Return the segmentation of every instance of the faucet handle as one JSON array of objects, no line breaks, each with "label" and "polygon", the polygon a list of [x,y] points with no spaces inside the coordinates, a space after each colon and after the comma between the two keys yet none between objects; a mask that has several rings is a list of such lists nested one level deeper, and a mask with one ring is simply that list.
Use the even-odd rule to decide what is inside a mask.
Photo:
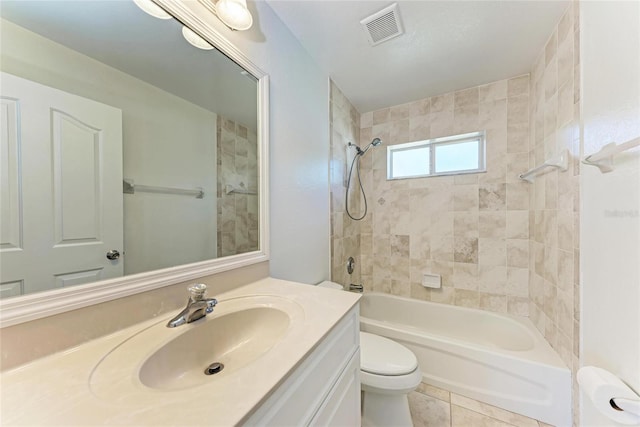
[{"label": "faucet handle", "polygon": [[206,300],[207,306],[206,310],[205,308],[206,313],[210,313],[213,312],[214,308],[217,304],[218,303],[217,299],[213,298]]},{"label": "faucet handle", "polygon": [[195,284],[189,287],[188,289],[191,297],[193,301],[198,301],[203,299],[206,292],[207,287],[205,284],[199,283],[201,284]]}]

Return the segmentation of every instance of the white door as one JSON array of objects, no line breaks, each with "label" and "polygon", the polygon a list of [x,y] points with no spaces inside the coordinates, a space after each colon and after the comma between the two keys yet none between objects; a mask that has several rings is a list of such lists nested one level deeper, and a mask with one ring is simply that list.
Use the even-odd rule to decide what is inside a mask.
[{"label": "white door", "polygon": [[111,250],[122,252],[123,241],[122,160],[122,115],[121,110],[2,72],[0,78],[1,115],[0,130],[1,221],[0,240],[0,293],[2,297],[52,289],[121,276],[123,272],[123,259],[109,260],[106,255]]},{"label": "white door", "polygon": [[[610,173],[601,173],[596,167],[581,165],[581,313],[580,317],[581,339],[580,365],[585,366],[592,365],[608,370],[640,394],[640,147],[614,157],[615,169]],[[594,154],[604,145],[611,142],[622,143],[640,137],[640,2],[599,2],[581,1],[580,5],[581,57],[583,75],[582,104],[582,117],[584,129],[584,155]],[[582,392],[580,426],[602,426],[611,427],[621,425],[602,415]]]}]

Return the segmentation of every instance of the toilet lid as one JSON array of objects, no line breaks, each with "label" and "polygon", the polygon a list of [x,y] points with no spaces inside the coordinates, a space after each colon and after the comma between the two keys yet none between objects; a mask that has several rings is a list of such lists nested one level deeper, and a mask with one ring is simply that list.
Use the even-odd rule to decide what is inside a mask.
[{"label": "toilet lid", "polygon": [[413,372],[417,367],[417,360],[414,354],[407,348],[387,338],[364,332],[360,332],[361,362],[361,370],[369,373],[381,375],[403,375]]}]

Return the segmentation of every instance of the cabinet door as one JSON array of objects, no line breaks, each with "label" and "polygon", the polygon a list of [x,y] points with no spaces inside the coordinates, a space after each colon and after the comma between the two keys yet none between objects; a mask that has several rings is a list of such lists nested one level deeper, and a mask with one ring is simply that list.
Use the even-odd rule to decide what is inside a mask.
[{"label": "cabinet door", "polygon": [[[342,319],[319,345],[267,400],[243,425],[248,426],[306,426],[316,419],[320,410],[328,405],[328,400],[342,384],[342,378],[347,377],[347,382],[359,392],[359,314],[357,306]],[[345,411],[354,410],[349,419],[360,418],[359,394],[355,406],[344,406],[341,410]],[[352,373],[354,362],[358,372]],[[326,413],[330,414],[339,410],[335,408]],[[340,393],[351,396],[347,390]],[[343,424],[359,426],[359,421],[355,424]],[[338,415],[344,418],[348,415]],[[340,403],[336,402],[333,407]]]},{"label": "cabinet door", "polygon": [[361,394],[359,374],[360,374],[360,351],[358,350],[352,357],[349,363],[341,376],[322,406],[316,414],[310,424],[312,426],[361,426]]}]

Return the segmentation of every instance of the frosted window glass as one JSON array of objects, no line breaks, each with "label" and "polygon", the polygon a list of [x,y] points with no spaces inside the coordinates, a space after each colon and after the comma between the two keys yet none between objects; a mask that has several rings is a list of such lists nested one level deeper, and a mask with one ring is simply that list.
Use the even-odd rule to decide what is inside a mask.
[{"label": "frosted window glass", "polygon": [[477,140],[466,142],[453,144],[435,145],[436,156],[435,173],[442,173],[456,171],[475,170],[479,168],[478,145],[480,141]]},{"label": "frosted window glass", "polygon": [[420,175],[428,175],[429,171],[430,151],[428,146],[424,146],[405,150],[397,150],[392,152],[392,164],[393,176],[394,178]]}]

